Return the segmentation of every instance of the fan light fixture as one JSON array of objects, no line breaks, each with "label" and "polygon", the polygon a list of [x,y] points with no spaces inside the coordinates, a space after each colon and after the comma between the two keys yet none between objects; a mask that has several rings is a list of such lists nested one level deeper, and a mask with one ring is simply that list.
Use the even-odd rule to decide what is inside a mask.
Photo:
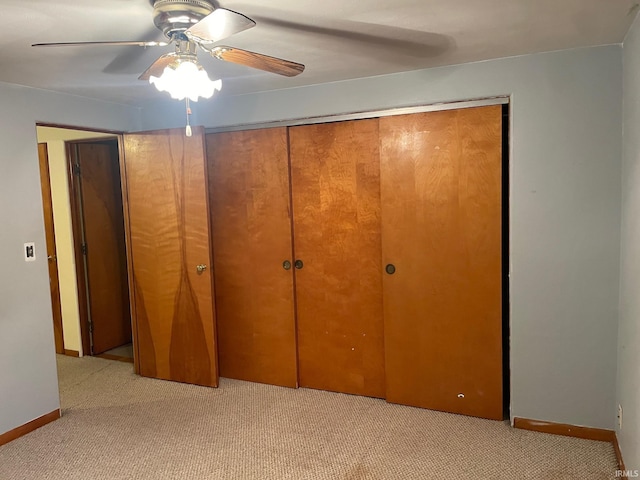
[{"label": "fan light fixture", "polygon": [[[208,77],[207,73],[199,63],[197,59],[196,44],[188,40],[178,40],[176,44],[176,52],[162,56],[148,71],[149,73],[148,79],[151,84],[155,85],[158,91],[169,93],[173,99],[185,100],[186,106],[186,135],[190,137],[192,133],[190,123],[191,110],[189,101],[197,102],[200,97],[207,99],[212,97],[216,91],[221,90],[222,83],[220,79],[213,81]],[[154,71],[158,72],[163,67],[162,72],[158,77],[150,73],[157,65]]]},{"label": "fan light fixture", "polygon": [[214,59],[246,66],[289,77],[301,74],[306,67],[302,64],[233,47],[219,45],[218,42],[233,35],[254,27],[256,22],[243,14],[219,7],[216,0],[149,0],[153,8],[153,23],[164,35],[168,41],[106,41],[43,43],[32,44],[36,47],[57,47],[80,46],[138,46],[145,47],[167,46],[174,43],[177,51],[160,56],[138,79],[145,81],[149,80],[161,91],[167,91],[173,98],[197,101],[199,97],[209,98],[222,87],[220,81],[211,81],[197,61],[197,46],[205,51]]},{"label": "fan light fixture", "polygon": [[168,41],[106,41],[43,43],[32,44],[36,47],[58,47],[90,45],[117,46],[139,46],[144,47],[167,46],[175,42],[176,52],[162,55],[140,76],[138,80],[148,81],[160,91],[168,92],[172,98],[185,101],[187,122],[186,131],[187,136],[191,136],[190,118],[191,112],[189,101],[196,101],[201,97],[207,99],[221,89],[221,80],[212,81],[199,63],[197,57],[197,46],[205,51],[214,59],[238,64],[289,77],[301,74],[306,67],[302,64],[233,47],[219,45],[218,42],[230,36],[254,27],[255,21],[240,13],[218,7],[216,0],[149,0],[153,8],[153,22],[158,29],[162,31]]},{"label": "fan light fixture", "polygon": [[150,76],[149,81],[152,84],[160,91],[164,91],[170,94],[171,97],[178,100],[183,100],[187,98],[195,102],[200,97],[207,99],[212,97],[215,92],[221,90],[222,83],[220,79],[213,81],[209,78],[206,72],[197,61],[197,58],[185,57],[177,57],[175,61],[166,66],[160,77]]}]

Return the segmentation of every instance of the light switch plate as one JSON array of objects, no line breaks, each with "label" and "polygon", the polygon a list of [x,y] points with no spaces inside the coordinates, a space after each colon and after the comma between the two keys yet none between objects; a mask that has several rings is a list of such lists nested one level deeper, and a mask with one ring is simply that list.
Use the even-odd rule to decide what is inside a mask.
[{"label": "light switch plate", "polygon": [[619,403],[618,408],[618,416],[617,414],[618,422],[618,426],[620,430],[622,430],[622,426],[623,410],[621,405]]},{"label": "light switch plate", "polygon": [[35,244],[34,242],[24,243],[24,247],[23,251],[26,263],[27,262],[33,262],[36,260],[35,249]]}]

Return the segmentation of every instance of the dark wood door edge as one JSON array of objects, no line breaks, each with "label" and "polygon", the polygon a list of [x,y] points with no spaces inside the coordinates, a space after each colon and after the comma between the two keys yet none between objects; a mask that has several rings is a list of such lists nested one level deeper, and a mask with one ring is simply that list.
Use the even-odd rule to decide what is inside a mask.
[{"label": "dark wood door edge", "polygon": [[60,409],[55,410],[42,416],[0,435],[0,446],[4,445],[39,428],[60,418],[61,414]]}]

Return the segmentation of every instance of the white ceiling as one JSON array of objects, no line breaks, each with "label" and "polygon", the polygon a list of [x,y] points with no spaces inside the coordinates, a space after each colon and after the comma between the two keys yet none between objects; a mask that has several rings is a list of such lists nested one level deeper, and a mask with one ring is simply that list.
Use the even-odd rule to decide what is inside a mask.
[{"label": "white ceiling", "polygon": [[[578,47],[621,43],[637,11],[637,0],[312,0],[221,0],[219,6],[240,12],[256,20],[258,26],[227,39],[221,43],[303,63],[307,69],[299,77],[288,78],[214,60],[201,53],[200,59],[212,78],[223,78],[223,94],[236,94],[284,88],[525,54]],[[172,47],[90,47],[32,48],[31,43],[51,42],[126,40],[159,40],[163,38],[152,22],[152,8],[148,0],[0,0],[4,43],[0,52],[0,81],[36,87],[136,105],[163,95],[137,77],[161,54],[173,51]]]}]

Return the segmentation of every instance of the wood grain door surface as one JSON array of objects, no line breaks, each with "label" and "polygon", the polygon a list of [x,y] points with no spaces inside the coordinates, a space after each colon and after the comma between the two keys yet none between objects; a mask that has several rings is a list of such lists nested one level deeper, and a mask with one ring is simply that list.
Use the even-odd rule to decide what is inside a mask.
[{"label": "wood grain door surface", "polygon": [[378,119],[290,127],[290,152],[294,225],[294,246],[296,258],[304,263],[295,273],[297,303],[299,374],[301,386],[383,398],[385,393],[381,261]]},{"label": "wood grain door surface", "polygon": [[63,354],[64,350],[63,329],[59,282],[53,211],[49,167],[48,152],[46,143],[38,143],[38,149],[40,176],[42,195],[46,240],[46,247],[48,262],[48,270],[50,282],[50,292],[51,296],[53,320],[55,347],[56,353]]},{"label": "wood grain door surface", "polygon": [[[217,387],[218,380],[210,238],[204,132],[202,128],[193,128],[193,137],[185,137],[183,129],[178,129],[128,134],[124,136],[128,227],[128,239],[131,253],[130,268],[134,293],[135,342],[139,358],[139,373],[144,376]],[[207,265],[205,272],[197,273],[197,265]]]},{"label": "wood grain door surface", "polygon": [[93,354],[97,355],[111,349],[131,342],[131,318],[130,314],[122,198],[117,140],[107,142],[79,143],[74,145],[76,161],[80,168],[81,201],[86,251],[87,279],[89,291],[89,305],[92,327]]},{"label": "wood grain door surface", "polygon": [[297,369],[293,283],[293,269],[285,270],[282,262],[293,263],[292,250],[287,133],[286,127],[269,129],[207,134],[207,157],[209,164],[209,184],[214,263],[214,276],[220,376],[291,387],[297,386]]},{"label": "wood grain door surface", "polygon": [[382,223],[383,264],[395,264],[396,273],[384,275],[384,302],[387,400],[392,402],[495,419],[502,419],[501,204],[501,106],[484,107],[380,118]]}]

